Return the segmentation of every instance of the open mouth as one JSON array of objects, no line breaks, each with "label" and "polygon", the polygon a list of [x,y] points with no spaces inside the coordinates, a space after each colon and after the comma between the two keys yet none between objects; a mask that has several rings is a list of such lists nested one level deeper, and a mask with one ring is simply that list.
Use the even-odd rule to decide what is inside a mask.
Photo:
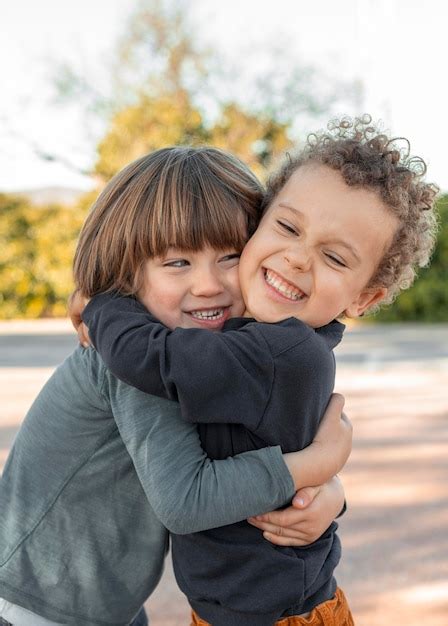
[{"label": "open mouth", "polygon": [[293,302],[297,302],[305,299],[308,296],[296,286],[291,283],[272,270],[263,268],[265,282],[276,292],[283,297]]},{"label": "open mouth", "polygon": [[202,321],[218,321],[224,319],[227,308],[217,308],[213,309],[202,309],[188,312],[195,319]]},{"label": "open mouth", "polygon": [[193,326],[202,327],[211,330],[220,330],[231,315],[231,305],[226,306],[219,306],[204,308],[200,308],[185,312],[193,322]]}]

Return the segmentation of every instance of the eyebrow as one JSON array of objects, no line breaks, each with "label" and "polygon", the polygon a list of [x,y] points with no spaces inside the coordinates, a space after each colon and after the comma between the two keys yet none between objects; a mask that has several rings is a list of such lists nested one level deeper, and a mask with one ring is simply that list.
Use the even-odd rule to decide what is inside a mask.
[{"label": "eyebrow", "polygon": [[348,250],[359,265],[361,263],[361,259],[354,247],[347,242],[342,240],[333,240],[332,243],[334,243],[343,247]]},{"label": "eyebrow", "polygon": [[[361,259],[355,248],[350,244],[346,241],[338,239],[335,239],[331,242],[342,246],[348,251],[358,263],[361,263]],[[302,219],[306,216],[298,209],[285,202],[280,202],[277,206],[288,209],[296,214]]]}]

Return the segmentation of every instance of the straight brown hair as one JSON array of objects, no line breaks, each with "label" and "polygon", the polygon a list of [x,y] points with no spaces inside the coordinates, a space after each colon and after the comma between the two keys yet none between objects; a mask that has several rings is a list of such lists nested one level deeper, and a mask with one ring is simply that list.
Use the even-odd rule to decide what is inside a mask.
[{"label": "straight brown hair", "polygon": [[81,232],[74,258],[74,279],[77,287],[87,298],[104,291],[117,290],[128,295],[137,293],[141,285],[143,265],[148,258],[165,254],[170,246],[194,252],[208,246],[220,250],[231,248],[241,250],[258,224],[263,193],[262,186],[246,165],[229,153],[210,147],[170,147],[155,151],[134,161],[113,177],[95,202]]}]

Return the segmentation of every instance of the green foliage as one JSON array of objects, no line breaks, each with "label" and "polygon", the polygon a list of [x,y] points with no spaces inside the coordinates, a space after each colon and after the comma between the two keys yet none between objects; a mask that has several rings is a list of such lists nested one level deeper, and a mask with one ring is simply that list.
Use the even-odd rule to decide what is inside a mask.
[{"label": "green foliage", "polygon": [[273,161],[280,158],[291,145],[291,141],[288,137],[288,125],[270,116],[246,112],[234,103],[224,107],[219,118],[209,132],[208,144],[230,151],[240,158],[263,180]]},{"label": "green foliage", "polygon": [[67,298],[72,289],[71,268],[76,239],[85,216],[85,211],[80,211],[75,208],[54,205],[50,206],[34,206],[25,200],[0,193],[0,248],[2,252],[0,263],[0,318],[56,316],[65,316]]},{"label": "green foliage", "polygon": [[193,108],[186,94],[179,93],[176,98],[168,97],[150,98],[143,95],[138,104],[127,107],[116,114],[112,120],[109,130],[98,146],[98,158],[94,172],[104,181],[108,180],[123,167],[140,156],[156,149],[170,145],[193,145],[206,142],[207,134],[204,128],[200,112]]},{"label": "green foliage", "polygon": [[288,126],[268,116],[247,113],[234,103],[224,107],[220,116],[214,125],[206,127],[201,112],[192,105],[188,95],[183,91],[156,97],[142,96],[138,103],[125,108],[114,116],[108,132],[98,146],[98,158],[94,172],[105,182],[132,160],[158,148],[170,145],[192,145],[209,144],[228,150],[237,155],[251,167],[256,174],[263,178],[272,161],[282,155],[291,144],[287,136]]},{"label": "green foliage", "polygon": [[430,267],[423,269],[420,273],[414,285],[408,290],[402,293],[390,307],[383,309],[373,320],[390,322],[400,321],[448,322],[448,196],[444,196],[437,202],[440,215],[440,227],[437,244]]},{"label": "green foliage", "polygon": [[[188,3],[168,0],[139,0],[117,48],[110,78],[111,93],[104,95],[99,85],[91,84],[84,71],[79,74],[69,66],[61,68],[56,85],[61,101],[83,103],[88,114],[102,118],[108,127],[97,147],[97,158],[93,174],[101,186],[125,165],[143,154],[168,145],[209,144],[231,151],[245,161],[260,178],[264,179],[272,164],[291,147],[290,132],[301,113],[317,114],[330,109],[330,100],[337,101],[340,94],[324,98],[311,79],[318,74],[310,68],[299,67],[285,55],[285,43],[280,48],[280,58],[270,49],[271,66],[258,75],[255,82],[240,89],[240,68],[227,68],[227,80],[223,61],[210,51],[199,48],[194,37],[195,25],[190,23]],[[76,207],[52,206],[34,206],[23,199],[0,193],[0,318],[65,315],[67,295],[72,291],[71,266],[77,236],[87,212],[97,192],[84,195]],[[381,312],[375,319],[382,321],[405,320],[448,321],[448,197],[440,204],[442,225],[437,249],[430,268],[423,270],[414,287],[401,295],[394,305]],[[350,92],[344,84],[344,98]],[[45,158],[54,158],[43,151]]]}]

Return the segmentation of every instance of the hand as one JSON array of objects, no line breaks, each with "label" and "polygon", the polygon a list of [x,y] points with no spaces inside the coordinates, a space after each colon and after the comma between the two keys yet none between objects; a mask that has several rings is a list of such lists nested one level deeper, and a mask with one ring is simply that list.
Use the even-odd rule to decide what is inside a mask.
[{"label": "hand", "polygon": [[344,404],[344,397],[339,394],[333,394],[331,398],[315,438],[309,446],[299,452],[284,454],[283,458],[293,478],[296,489],[311,485],[315,486],[323,484],[337,474],[345,464],[351,451],[352,441],[352,426],[349,420],[342,412]]},{"label": "hand", "polygon": [[317,487],[307,487],[299,490],[293,500],[293,505],[285,509],[275,511],[248,519],[249,523],[263,531],[263,536],[273,544],[281,546],[305,546],[317,540],[330,525],[332,521],[336,518],[343,508],[345,495],[341,481],[335,476],[325,484]]},{"label": "hand", "polygon": [[87,347],[91,345],[87,327],[82,320],[82,312],[90,299],[83,296],[79,290],[75,290],[70,296],[68,302],[68,313],[71,319],[71,321],[78,335],[79,342],[83,347]]}]

